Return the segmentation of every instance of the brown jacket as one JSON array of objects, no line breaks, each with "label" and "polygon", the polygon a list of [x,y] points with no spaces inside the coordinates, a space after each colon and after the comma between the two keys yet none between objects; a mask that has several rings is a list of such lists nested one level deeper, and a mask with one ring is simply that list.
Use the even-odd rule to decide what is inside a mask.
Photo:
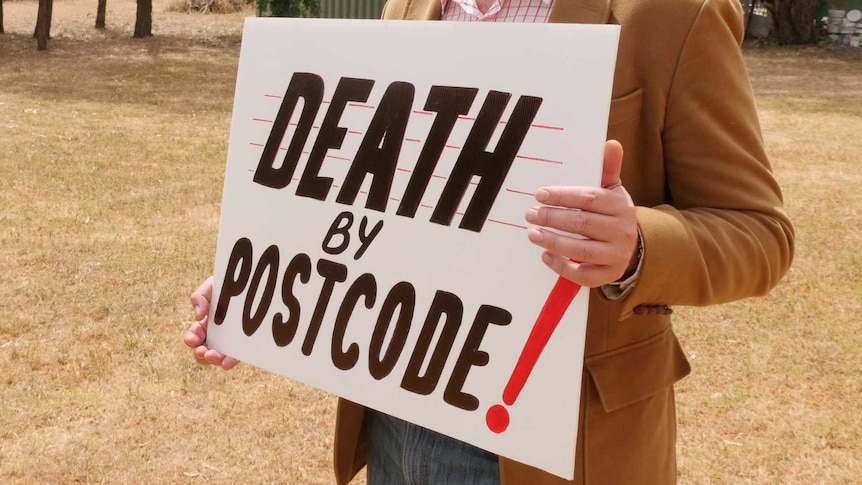
[{"label": "brown jacket", "polygon": [[[625,150],[622,181],[635,202],[644,244],[642,273],[638,285],[621,300],[610,302],[595,290],[591,294],[581,408],[577,446],[575,481],[569,482],[501,457],[500,463],[503,485],[614,484],[667,484],[676,482],[675,440],[676,426],[672,385],[691,369],[672,331],[668,307],[676,305],[709,305],[767,293],[790,267],[793,250],[793,228],[782,206],[781,194],[766,157],[750,84],[739,46],[743,32],[740,3],[731,0],[556,0],[549,22],[621,24],[621,33],[607,137],[621,142]],[[339,403],[334,450],[337,483],[346,484],[365,463],[363,407],[343,400]],[[440,0],[389,0],[382,15],[387,19],[440,19]]]}]

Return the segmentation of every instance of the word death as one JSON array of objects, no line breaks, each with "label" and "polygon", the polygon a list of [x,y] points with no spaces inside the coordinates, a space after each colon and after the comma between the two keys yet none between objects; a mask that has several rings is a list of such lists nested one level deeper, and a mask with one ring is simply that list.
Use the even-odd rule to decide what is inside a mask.
[{"label": "word death", "polygon": [[[520,96],[492,153],[487,148],[511,96],[508,92],[490,91],[484,101],[430,218],[431,222],[449,227],[474,175],[480,179],[458,228],[480,232],[542,102],[542,97]],[[367,174],[372,177],[365,208],[381,212],[386,210],[410,114],[413,108],[415,88],[408,82],[393,82],[386,89],[365,133],[336,199],[339,204],[353,205]],[[282,101],[253,178],[255,183],[281,190],[290,184],[323,100],[325,82],[319,75],[308,73],[294,73]],[[478,92],[478,88],[432,86],[423,109],[436,114],[397,210],[397,215],[414,218],[456,121],[469,112]],[[340,149],[348,130],[338,125],[348,103],[365,103],[374,87],[374,80],[341,77],[325,114],[296,189],[296,195],[324,201],[333,186],[333,178],[320,176],[320,170],[328,150]],[[280,164],[275,161],[292,117],[300,100],[302,107],[295,130]]]},{"label": "word death", "polygon": [[[236,242],[229,257],[225,277],[212,322],[220,326],[224,321],[231,301],[245,293],[241,320],[245,336],[251,336],[259,330],[268,314],[280,282],[280,296],[287,313],[275,312],[270,321],[273,342],[280,347],[291,346],[301,326],[306,330],[299,347],[303,355],[310,356],[318,340],[325,314],[330,307],[337,308],[331,337],[327,337],[332,364],[344,371],[355,368],[363,356],[367,362],[367,370],[374,379],[381,380],[389,376],[404,353],[417,309],[421,312],[417,321],[423,322],[400,383],[400,388],[421,395],[430,395],[437,388],[465,316],[461,298],[450,292],[437,290],[428,308],[418,308],[416,301],[417,291],[412,283],[401,281],[390,287],[378,307],[378,284],[375,276],[369,273],[361,274],[349,284],[340,303],[331,301],[336,285],[346,284],[349,275],[347,265],[321,258],[314,265],[309,255],[302,253],[293,256],[281,274],[281,254],[277,245],[269,245],[254,264],[252,241],[244,237]],[[443,398],[450,405],[472,412],[479,407],[479,399],[463,390],[469,371],[475,366],[486,366],[489,361],[488,353],[480,350],[480,345],[490,325],[506,326],[513,320],[510,312],[492,305],[481,305],[476,312],[445,388]],[[347,328],[359,302],[367,309],[375,311],[377,315],[367,347],[362,350],[358,342],[346,342]],[[319,281],[311,283],[321,289],[309,318],[293,290],[296,284],[308,285],[313,278]],[[436,344],[432,341],[442,323]],[[386,336],[392,334],[387,343]]]}]

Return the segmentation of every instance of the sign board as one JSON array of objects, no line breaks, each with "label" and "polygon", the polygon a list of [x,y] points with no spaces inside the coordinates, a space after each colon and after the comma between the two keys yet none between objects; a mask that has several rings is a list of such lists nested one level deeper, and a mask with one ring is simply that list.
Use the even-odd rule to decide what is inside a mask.
[{"label": "sign board", "polygon": [[209,346],[239,359],[563,477],[573,476],[588,293],[552,273],[540,260],[542,249],[528,242],[524,213],[536,204],[533,193],[545,185],[599,185],[618,32],[615,26],[269,19],[247,19],[244,30],[232,122],[216,260],[213,320],[208,333]]}]

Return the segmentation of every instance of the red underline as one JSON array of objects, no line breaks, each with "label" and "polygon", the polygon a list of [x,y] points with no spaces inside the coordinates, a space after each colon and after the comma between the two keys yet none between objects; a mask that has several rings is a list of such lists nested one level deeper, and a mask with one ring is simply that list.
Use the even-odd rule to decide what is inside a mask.
[{"label": "red underline", "polygon": [[502,221],[495,220],[489,218],[488,221],[491,222],[503,225],[517,228],[527,230],[525,229],[529,229],[525,226],[523,226],[515,224]]},{"label": "red underline", "polygon": [[558,164],[562,165],[563,163],[564,162],[553,160],[534,157],[530,157],[518,155],[516,158],[528,160],[532,161],[536,161],[546,163]]}]

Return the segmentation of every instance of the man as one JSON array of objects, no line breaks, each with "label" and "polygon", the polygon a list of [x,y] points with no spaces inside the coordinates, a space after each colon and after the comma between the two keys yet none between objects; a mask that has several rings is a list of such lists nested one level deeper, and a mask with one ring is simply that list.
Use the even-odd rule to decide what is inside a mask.
[{"label": "man", "polygon": [[[584,484],[667,484],[676,482],[674,383],[689,373],[689,366],[669,323],[672,305],[709,305],[767,293],[790,267],[793,250],[793,231],[763,147],[753,97],[739,46],[743,34],[740,3],[736,0],[443,0],[389,0],[384,10],[384,19],[519,21],[620,24],[621,33],[608,129],[606,149],[602,188],[552,187],[537,191],[538,207],[527,213],[530,240],[547,250],[541,258],[555,273],[592,289],[585,347],[585,361],[580,412],[575,481],[569,482],[343,400],[339,404],[334,451],[337,483],[346,483],[368,462],[369,483]],[[200,362],[231,368],[237,361],[204,347],[211,282],[205,283],[192,297],[196,320],[185,337]],[[542,227],[585,235],[583,240],[556,236]]]}]

